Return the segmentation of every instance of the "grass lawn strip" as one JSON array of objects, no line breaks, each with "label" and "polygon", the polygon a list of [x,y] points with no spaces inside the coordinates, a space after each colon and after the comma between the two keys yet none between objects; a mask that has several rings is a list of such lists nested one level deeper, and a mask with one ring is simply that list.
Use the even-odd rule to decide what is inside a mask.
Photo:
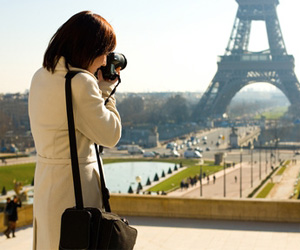
[{"label": "grass lawn strip", "polygon": [[[174,190],[180,188],[180,181],[185,180],[189,177],[194,177],[195,175],[199,176],[200,172],[200,166],[194,166],[196,165],[188,167],[187,168],[161,182],[147,190],[147,191],[154,192],[162,191],[169,192]],[[206,172],[206,175],[210,175],[223,169],[223,167],[222,166],[208,165],[206,166],[202,166],[202,173]]]},{"label": "grass lawn strip", "polygon": [[282,166],[276,174],[277,175],[282,175],[285,170],[286,170],[286,166]]},{"label": "grass lawn strip", "polygon": [[265,198],[269,193],[275,184],[276,183],[270,182],[266,184],[266,185],[256,197],[257,198]]}]

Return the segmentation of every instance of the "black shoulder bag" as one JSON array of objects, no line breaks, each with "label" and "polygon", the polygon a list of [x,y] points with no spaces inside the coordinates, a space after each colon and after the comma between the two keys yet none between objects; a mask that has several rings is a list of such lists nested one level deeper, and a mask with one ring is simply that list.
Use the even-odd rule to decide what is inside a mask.
[{"label": "black shoulder bag", "polygon": [[106,211],[104,212],[98,208],[84,207],[83,202],[78,159],[74,120],[72,103],[71,80],[79,71],[70,71],[65,75],[66,81],[65,87],[66,95],[66,101],[68,121],[70,147],[73,178],[76,204],[76,207],[68,208],[64,211],[61,220],[61,227],[59,249],[61,250],[72,249],[116,249],[129,250],[134,248],[137,236],[137,230],[129,225],[126,219],[120,218],[118,215],[111,213],[109,202],[109,193],[106,187],[97,145],[95,144],[98,165],[99,169],[103,202]]}]

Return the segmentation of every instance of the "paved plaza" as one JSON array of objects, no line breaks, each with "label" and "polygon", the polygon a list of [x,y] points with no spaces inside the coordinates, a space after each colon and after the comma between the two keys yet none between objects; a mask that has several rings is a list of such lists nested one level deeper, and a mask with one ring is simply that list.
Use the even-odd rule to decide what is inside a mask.
[{"label": "paved plaza", "polygon": [[[201,220],[185,219],[160,218],[140,217],[128,217],[131,224],[138,229],[138,238],[134,250],[209,250],[270,250],[299,250],[300,234],[300,225],[295,223],[273,223],[230,221]],[[16,238],[7,239],[2,234],[0,237],[0,249],[15,250],[28,250],[32,248],[32,227],[26,227],[17,229]]]}]

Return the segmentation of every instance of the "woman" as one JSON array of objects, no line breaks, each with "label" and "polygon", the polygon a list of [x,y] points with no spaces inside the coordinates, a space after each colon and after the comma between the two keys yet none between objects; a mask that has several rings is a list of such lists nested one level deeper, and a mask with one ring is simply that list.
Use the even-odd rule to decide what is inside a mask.
[{"label": "woman", "polygon": [[114,82],[103,80],[101,70],[98,71],[98,81],[94,74],[98,68],[106,64],[106,55],[116,47],[116,36],[110,24],[103,17],[88,11],[83,11],[75,15],[59,28],[50,41],[44,56],[43,67],[36,72],[32,80],[29,97],[29,113],[32,132],[37,152],[37,162],[35,176],[34,217],[34,249],[58,249],[59,243],[61,215],[66,208],[75,206],[75,201],[71,168],[65,96],[65,75],[70,70],[82,71],[72,79],[72,95],[77,143],[77,147],[80,169],[84,206],[102,208],[102,203],[98,169],[93,143],[112,148],[118,141],[121,135],[121,123],[119,114],[116,108],[114,95],[104,107],[104,102],[114,87]]}]

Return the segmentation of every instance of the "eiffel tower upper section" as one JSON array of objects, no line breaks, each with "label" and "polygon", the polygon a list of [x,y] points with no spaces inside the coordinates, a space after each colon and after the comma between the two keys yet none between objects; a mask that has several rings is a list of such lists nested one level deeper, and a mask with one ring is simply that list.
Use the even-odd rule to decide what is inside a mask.
[{"label": "eiffel tower upper section", "polygon": [[[279,3],[279,0],[235,0],[239,5],[233,27],[225,53],[218,62],[218,70],[211,83],[199,102],[197,114],[200,119],[207,118],[220,118],[224,115],[231,100],[237,92],[245,86],[252,83],[259,82],[267,82],[279,88],[288,98],[295,113],[300,114],[300,84],[294,72],[294,56],[286,54],[287,52],[277,15],[276,8]],[[265,22],[266,29],[269,45],[269,49],[258,52],[252,52],[248,50],[251,27],[252,21],[261,21]]]},{"label": "eiffel tower upper section", "polygon": [[277,0],[236,0],[239,5],[234,24],[225,55],[239,55],[247,53],[248,51],[249,42],[251,25],[252,21],[265,21],[268,38],[270,49],[269,53],[273,56],[283,56],[287,54],[281,30],[276,11],[276,6],[280,2]]}]

